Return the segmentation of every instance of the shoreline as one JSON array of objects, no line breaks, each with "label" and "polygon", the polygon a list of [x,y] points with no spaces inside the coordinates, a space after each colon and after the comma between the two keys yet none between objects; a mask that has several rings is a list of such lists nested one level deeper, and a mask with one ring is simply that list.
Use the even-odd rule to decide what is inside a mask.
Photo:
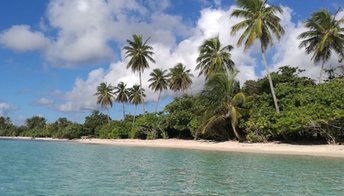
[{"label": "shoreline", "polygon": [[162,148],[178,149],[197,150],[208,151],[231,152],[263,154],[288,155],[301,155],[308,156],[327,157],[344,158],[344,145],[330,145],[326,144],[316,145],[297,145],[281,143],[282,144],[270,143],[241,143],[234,141],[216,142],[204,140],[191,140],[169,139],[144,140],[132,139],[99,139],[95,138],[89,139],[77,139],[71,140],[65,139],[43,138],[19,137],[0,137],[0,139],[32,140],[39,141],[59,141],[75,143],[86,144],[112,145],[115,146],[139,147]]}]

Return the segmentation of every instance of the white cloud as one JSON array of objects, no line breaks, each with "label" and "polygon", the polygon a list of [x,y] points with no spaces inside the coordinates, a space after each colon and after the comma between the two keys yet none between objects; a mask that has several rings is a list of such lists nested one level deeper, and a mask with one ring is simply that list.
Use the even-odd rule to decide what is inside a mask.
[{"label": "white cloud", "polygon": [[[232,57],[239,71],[238,78],[242,85],[245,80],[254,80],[261,76],[264,72],[258,74],[255,72],[262,70],[260,58],[254,59],[260,50],[258,41],[247,51],[236,45],[240,32],[234,37],[230,35],[230,30],[233,25],[239,22],[240,18],[230,17],[230,13],[237,7],[233,6],[227,10],[209,8],[201,10],[201,15],[195,26],[191,27],[183,22],[183,18],[165,12],[169,5],[170,1],[149,1],[144,5],[134,0],[101,0],[97,1],[77,0],[52,0],[49,4],[46,17],[41,24],[44,32],[54,31],[56,35],[51,35],[50,41],[40,32],[32,32],[29,26],[14,26],[1,34],[3,38],[9,31],[17,30],[31,39],[6,45],[5,41],[0,42],[5,46],[20,51],[44,49],[43,53],[47,61],[57,66],[67,67],[104,61],[117,60],[110,64],[108,69],[96,69],[90,72],[87,78],[77,78],[73,87],[69,92],[56,92],[58,101],[54,101],[46,98],[41,98],[37,103],[48,105],[54,105],[55,109],[65,112],[90,110],[97,109],[95,91],[100,82],[108,82],[114,85],[121,81],[127,83],[128,87],[139,83],[138,74],[133,74],[131,70],[126,69],[128,59],[124,59],[123,53],[115,55],[113,50],[109,45],[115,41],[120,49],[127,39],[130,39],[133,33],[141,34],[146,38],[151,37],[149,42],[154,48],[156,64],[151,64],[150,69],[145,70],[143,76],[143,86],[146,90],[147,97],[145,101],[153,101],[158,98],[148,87],[149,73],[155,68],[168,69],[180,62],[193,72],[194,77],[190,92],[197,93],[202,89],[204,82],[204,77],[198,77],[198,71],[195,71],[198,48],[205,39],[218,35],[223,46],[229,44],[233,46]],[[291,21],[292,10],[285,7],[282,17],[282,24],[285,28],[286,32],[280,42],[276,42],[272,50],[275,54],[270,58],[272,70],[284,65],[298,66],[307,70],[306,74],[316,79],[320,67],[314,66],[310,56],[305,54],[304,50],[298,48],[299,42],[297,35],[305,30],[301,23],[295,24]],[[12,41],[21,34],[11,34]],[[163,96],[172,95],[172,92],[164,92]],[[219,5],[221,1],[213,0]]]},{"label": "white cloud", "polygon": [[[166,31],[167,37],[156,35],[153,34],[150,43],[154,49],[154,53],[155,64],[150,64],[150,69],[145,70],[142,76],[143,80],[143,86],[146,91],[146,102],[155,101],[157,98],[157,94],[150,90],[148,81],[150,72],[155,68],[168,69],[180,62],[184,64],[192,73],[195,77],[193,79],[193,84],[190,89],[190,93],[197,93],[203,88],[204,82],[204,77],[198,77],[198,71],[195,71],[196,63],[196,59],[198,55],[198,48],[204,39],[219,35],[221,41],[223,45],[230,44],[234,45],[236,38],[229,37],[229,28],[239,20],[228,16],[232,9],[225,11],[218,9],[206,9],[201,12],[201,16],[196,27],[191,29],[192,34],[177,44],[173,41],[168,40],[170,35],[174,41],[176,36],[173,32],[173,27],[178,26],[183,26],[181,19],[177,19],[172,16],[165,16],[171,19],[164,22],[154,22],[150,25],[154,27],[154,32]],[[128,59],[124,59],[111,64],[108,70],[98,69],[91,72],[86,80],[77,79],[72,90],[66,93],[64,97],[64,103],[57,108],[61,111],[73,111],[88,110],[97,108],[96,101],[94,94],[97,86],[101,82],[107,82],[116,85],[121,81],[125,82],[129,88],[135,84],[139,84],[138,74],[133,74],[131,70],[126,69]],[[242,82],[249,79],[256,79],[254,63],[254,59],[247,55],[242,55],[244,49],[240,48],[235,48],[232,52],[233,59],[237,64],[239,72],[238,79]],[[173,95],[171,91],[165,91],[162,96]],[[145,23],[139,25],[151,27]],[[146,28],[143,31],[149,32]],[[138,28],[138,33],[142,32]]]},{"label": "white cloud", "polygon": [[108,60],[114,57],[114,53],[108,44],[111,30],[113,24],[111,11],[105,1],[97,1],[75,0],[71,1],[63,0],[54,0],[49,3],[47,14],[48,16],[48,21],[51,27],[58,30],[57,35],[52,45],[46,53],[46,57],[49,62],[59,66],[77,66],[81,64],[88,64]]},{"label": "white cloud", "polygon": [[44,97],[42,97],[40,98],[34,102],[34,104],[44,106],[52,107],[55,103],[55,101],[51,99]]},{"label": "white cloud", "polygon": [[217,6],[221,6],[222,2],[222,0],[214,0],[214,4]]},{"label": "white cloud", "polygon": [[46,48],[49,44],[49,40],[40,32],[35,32],[30,29],[30,26],[26,25],[15,25],[0,34],[0,44],[1,44],[5,47],[9,48],[13,50],[23,52],[27,51],[40,50]]},{"label": "white cloud", "polygon": [[6,116],[9,112],[13,110],[14,108],[13,106],[5,102],[1,102],[0,100],[0,116]]},{"label": "white cloud", "polygon": [[[297,66],[300,68],[306,70],[302,74],[308,77],[318,80],[319,79],[321,63],[315,63],[311,60],[312,54],[307,55],[304,48],[299,48],[300,41],[301,40],[297,39],[298,35],[307,30],[304,26],[302,22],[298,22],[297,24],[292,23],[291,20],[292,10],[283,6],[284,14],[282,18],[282,23],[284,27],[286,32],[282,39],[276,44],[275,49],[276,50],[274,56],[272,57],[273,65],[273,70],[277,70],[277,68],[286,65]],[[333,54],[329,61],[326,64],[328,68],[333,65],[338,65],[338,56],[335,54]],[[343,16],[344,11],[338,14]]]},{"label": "white cloud", "polygon": [[94,95],[97,85],[103,81],[104,79],[105,73],[103,69],[98,69],[91,71],[88,75],[88,79],[85,81],[79,78],[75,81],[75,84],[73,88],[70,92],[65,93],[62,97],[64,101],[64,103],[57,106],[57,110],[65,112],[86,111],[92,110],[96,108],[96,98]]},{"label": "white cloud", "polygon": [[181,17],[167,14],[162,12],[170,5],[170,1],[166,0],[162,1],[148,1],[145,6],[134,0],[101,0],[97,1],[81,0],[51,0],[46,11],[46,17],[41,20],[39,25],[44,33],[49,34],[49,41],[42,32],[34,32],[30,31],[30,27],[24,25],[16,26],[4,31],[1,44],[9,48],[20,51],[25,51],[45,48],[41,51],[49,64],[62,67],[73,67],[102,62],[109,62],[115,59],[119,60],[120,56],[116,55],[111,46],[112,42],[123,43],[135,33],[139,33],[147,37],[152,36],[151,41],[168,45],[175,44],[177,35],[183,37],[190,34],[190,28],[183,24]]}]

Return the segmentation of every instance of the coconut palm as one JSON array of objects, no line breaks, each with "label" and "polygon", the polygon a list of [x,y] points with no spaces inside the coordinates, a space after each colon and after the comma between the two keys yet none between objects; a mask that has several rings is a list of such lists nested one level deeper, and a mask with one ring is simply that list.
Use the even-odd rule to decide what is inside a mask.
[{"label": "coconut palm", "polygon": [[272,81],[270,74],[269,67],[266,60],[265,53],[268,47],[273,44],[272,39],[272,34],[274,34],[279,40],[284,33],[284,30],[280,23],[280,18],[275,14],[282,13],[282,9],[278,6],[271,5],[267,5],[266,0],[236,0],[237,5],[239,9],[234,10],[231,16],[240,17],[244,19],[237,24],[232,27],[231,34],[234,35],[239,31],[243,29],[243,32],[238,40],[237,45],[241,46],[244,41],[244,50],[246,50],[251,46],[252,46],[257,39],[260,41],[262,58],[268,78],[272,96],[277,113],[279,113],[279,108]]},{"label": "coconut palm", "polygon": [[149,86],[154,92],[159,91],[158,99],[157,102],[155,111],[157,112],[158,106],[160,99],[161,94],[163,90],[167,90],[168,86],[168,79],[167,70],[158,69],[154,69],[150,74],[151,78],[147,81],[151,82]]},{"label": "coconut palm", "polygon": [[146,96],[144,92],[144,89],[142,88],[138,85],[134,85],[133,87],[129,89],[129,102],[135,105],[135,110],[133,122],[135,121],[135,118],[137,109],[137,105],[143,103],[144,101],[144,97]]},{"label": "coconut palm", "polygon": [[203,43],[199,48],[199,55],[197,59],[197,63],[196,70],[200,69],[199,76],[204,75],[206,79],[206,80],[210,77],[216,73],[220,72],[229,73],[234,67],[234,63],[231,59],[231,56],[230,51],[234,48],[230,45],[227,45],[221,48],[221,44],[218,36],[211,38],[204,41]]},{"label": "coconut palm", "polygon": [[344,40],[344,29],[340,26],[344,24],[344,17],[336,20],[336,14],[332,17],[328,10],[323,9],[319,11],[314,13],[305,23],[305,27],[309,29],[302,33],[297,37],[302,40],[299,46],[300,48],[304,48],[308,54],[313,53],[312,58],[315,63],[322,62],[321,68],[320,72],[319,83],[321,83],[324,70],[324,66],[331,56],[333,50],[334,51],[341,55],[343,54]]},{"label": "coconut palm", "polygon": [[129,89],[126,88],[126,84],[124,82],[120,82],[115,88],[115,94],[117,95],[116,100],[118,102],[122,103],[123,116],[123,120],[125,117],[125,102],[126,104],[129,100]]},{"label": "coconut palm", "polygon": [[95,94],[97,97],[97,104],[98,104],[102,105],[100,106],[106,109],[108,114],[108,123],[110,123],[109,107],[110,109],[112,106],[113,100],[115,99],[114,94],[114,87],[109,84],[103,82],[97,87],[97,91]]},{"label": "coconut palm", "polygon": [[236,128],[239,120],[241,116],[241,107],[246,101],[246,96],[242,93],[235,93],[236,88],[236,84],[235,77],[236,73],[230,75],[230,77],[223,73],[217,73],[206,82],[205,87],[201,94],[203,98],[205,98],[209,104],[207,108],[206,115],[209,117],[201,127],[202,132],[204,132],[210,127],[216,123],[220,121],[224,121],[229,120],[233,131],[237,139],[241,139],[240,135]]},{"label": "coconut palm", "polygon": [[182,63],[178,63],[172,68],[170,68],[170,73],[168,74],[169,80],[169,85],[170,89],[174,91],[174,92],[181,91],[185,94],[185,91],[191,86],[192,82],[191,76],[192,77],[194,76],[190,73],[190,69],[186,70],[186,68]]},{"label": "coconut palm", "polygon": [[[155,61],[152,57],[153,53],[153,48],[146,43],[149,39],[149,38],[143,42],[142,40],[142,36],[134,34],[133,36],[133,40],[127,40],[128,45],[124,47],[125,53],[125,57],[130,59],[127,65],[127,68],[131,68],[134,73],[139,71],[140,86],[142,89],[142,76],[141,76],[144,70],[144,69],[149,68],[149,61],[155,63]],[[142,102],[142,106],[143,114],[145,111],[144,106],[144,102]]]}]

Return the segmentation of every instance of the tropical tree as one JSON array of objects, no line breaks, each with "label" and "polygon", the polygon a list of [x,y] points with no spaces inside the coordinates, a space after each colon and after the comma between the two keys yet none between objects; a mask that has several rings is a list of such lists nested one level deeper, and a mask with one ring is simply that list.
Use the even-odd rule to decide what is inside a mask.
[{"label": "tropical tree", "polygon": [[268,47],[273,44],[272,39],[272,34],[274,34],[279,40],[284,33],[284,30],[280,23],[280,18],[275,14],[282,13],[282,9],[278,6],[268,5],[266,0],[236,0],[237,5],[239,9],[234,10],[231,16],[240,17],[244,19],[237,24],[232,27],[231,34],[234,35],[239,31],[243,29],[243,32],[238,40],[237,45],[241,46],[245,39],[244,50],[246,50],[251,46],[252,46],[257,39],[260,41],[262,58],[269,81],[269,83],[275,107],[277,113],[279,113],[279,108],[277,100],[275,93],[273,83],[270,74],[269,67],[266,60],[265,53]]},{"label": "tropical tree", "polygon": [[236,84],[235,77],[236,73],[230,75],[230,77],[223,73],[217,73],[206,82],[205,87],[201,94],[201,95],[209,104],[206,111],[207,120],[205,122],[201,127],[202,132],[206,132],[209,127],[213,126],[217,122],[229,120],[233,131],[236,138],[240,140],[242,138],[236,128],[238,124],[238,121],[242,115],[240,106],[246,103],[246,97],[242,92],[236,93]]},{"label": "tropical tree", "polygon": [[206,79],[206,80],[216,73],[221,72],[227,73],[228,74],[234,67],[234,63],[231,59],[231,56],[230,51],[234,48],[230,45],[227,45],[221,48],[221,44],[218,36],[211,38],[204,41],[203,43],[199,48],[199,55],[197,59],[197,63],[196,70],[200,70],[199,75],[204,75]]},{"label": "tropical tree", "polygon": [[144,90],[142,87],[141,89],[139,85],[134,85],[133,87],[129,89],[129,99],[130,103],[134,104],[135,106],[135,111],[133,121],[134,123],[136,114],[137,109],[137,105],[143,103],[144,101],[144,97],[146,96],[144,92]]},{"label": "tropical tree", "polygon": [[190,69],[186,70],[186,68],[182,63],[178,63],[172,68],[170,68],[170,73],[168,74],[169,80],[169,85],[170,89],[174,91],[174,92],[181,91],[185,94],[185,91],[191,86],[192,82],[191,76],[192,77],[194,76],[190,73]]},{"label": "tropical tree", "polygon": [[[127,65],[127,68],[131,68],[134,73],[139,71],[140,87],[140,88],[144,88],[142,86],[142,76],[141,76],[144,70],[144,69],[149,68],[149,61],[155,63],[155,61],[152,57],[153,53],[153,48],[147,44],[149,38],[143,42],[142,40],[142,36],[134,34],[133,36],[133,40],[127,40],[128,45],[124,47],[125,53],[125,57],[130,59]],[[142,102],[142,106],[143,114],[145,111],[144,106],[144,102]],[[141,96],[143,96],[142,93]]]},{"label": "tropical tree", "polygon": [[102,105],[100,106],[106,109],[108,114],[108,123],[110,123],[109,107],[110,109],[112,106],[113,100],[115,99],[114,94],[114,87],[110,84],[108,84],[103,82],[97,87],[97,91],[95,94],[97,97],[97,104],[98,104]]},{"label": "tropical tree", "polygon": [[158,69],[154,69],[150,74],[151,78],[147,81],[151,82],[149,86],[154,92],[159,91],[158,99],[157,102],[155,111],[157,112],[158,106],[160,99],[161,94],[163,90],[167,90],[168,86],[168,79],[167,70]]},{"label": "tropical tree", "polygon": [[123,120],[125,117],[125,102],[126,104],[129,100],[129,90],[130,89],[126,88],[126,84],[124,82],[120,82],[115,88],[115,94],[117,95],[116,100],[118,102],[122,103],[123,116]]},{"label": "tropical tree", "polygon": [[319,83],[321,83],[323,78],[324,66],[331,56],[333,50],[339,54],[339,55],[343,55],[344,39],[344,28],[341,27],[344,23],[344,17],[336,20],[336,14],[332,17],[328,10],[324,9],[319,11],[314,13],[313,13],[311,17],[305,21],[305,26],[308,30],[300,34],[298,38],[302,40],[299,46],[300,48],[304,48],[308,54],[313,53],[312,59],[315,63],[322,62],[319,79]]}]

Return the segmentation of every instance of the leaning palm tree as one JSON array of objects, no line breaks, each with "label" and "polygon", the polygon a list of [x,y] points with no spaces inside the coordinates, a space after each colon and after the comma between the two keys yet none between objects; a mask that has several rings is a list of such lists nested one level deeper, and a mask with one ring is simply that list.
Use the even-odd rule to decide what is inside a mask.
[{"label": "leaning palm tree", "polygon": [[134,85],[133,87],[129,89],[129,102],[135,105],[135,110],[133,122],[135,122],[135,118],[137,109],[137,105],[143,103],[144,101],[144,97],[146,96],[144,92],[144,89],[142,88],[138,85]]},{"label": "leaning palm tree", "polygon": [[154,69],[150,74],[151,78],[147,81],[151,82],[149,86],[154,92],[159,91],[158,99],[157,102],[155,111],[157,112],[158,106],[160,99],[161,94],[163,90],[167,90],[168,86],[168,79],[167,70],[158,69]]},{"label": "leaning palm tree", "polygon": [[339,55],[343,55],[344,41],[344,28],[341,27],[344,23],[344,17],[336,20],[336,14],[332,17],[328,10],[323,9],[319,11],[314,13],[305,23],[305,27],[309,29],[302,33],[297,37],[302,40],[299,46],[301,48],[305,47],[305,49],[308,54],[313,53],[312,59],[315,63],[322,62],[321,68],[320,72],[319,83],[321,83],[324,70],[324,66],[331,56],[333,50],[339,54]]},{"label": "leaning palm tree", "polygon": [[242,115],[240,106],[246,103],[246,96],[240,92],[235,94],[236,84],[235,80],[234,80],[236,73],[231,74],[229,77],[223,73],[217,73],[206,82],[205,87],[201,94],[202,97],[207,100],[208,105],[206,113],[207,119],[201,127],[201,131],[204,132],[210,127],[219,122],[229,120],[233,131],[236,138],[240,140],[242,138],[236,128],[238,124],[238,121]]},{"label": "leaning palm tree", "polygon": [[120,82],[115,88],[115,94],[117,95],[116,100],[118,102],[122,103],[123,116],[123,120],[125,117],[125,102],[126,104],[129,100],[129,90],[130,89],[126,88],[126,84],[124,82]]},{"label": "leaning palm tree", "polygon": [[221,48],[221,44],[218,36],[211,38],[204,41],[203,43],[199,48],[199,55],[197,59],[197,63],[196,70],[200,69],[199,76],[204,75],[207,81],[213,74],[220,72],[228,73],[233,70],[234,66],[234,62],[231,60],[231,56],[230,51],[234,48],[230,45],[227,45]]},{"label": "leaning palm tree", "polygon": [[97,87],[97,91],[95,94],[97,97],[97,104],[98,104],[102,105],[100,106],[106,109],[108,114],[108,123],[110,123],[109,107],[110,109],[112,106],[113,100],[115,99],[114,94],[114,87],[109,84],[103,82]]},{"label": "leaning palm tree", "polygon": [[[142,89],[142,76],[141,76],[144,70],[144,69],[149,68],[149,61],[155,63],[155,61],[152,57],[153,53],[153,48],[146,43],[149,39],[149,38],[143,42],[142,40],[142,36],[134,34],[133,36],[133,40],[127,40],[128,45],[123,48],[125,51],[125,57],[130,59],[127,65],[127,68],[131,68],[134,73],[139,71],[140,86]],[[143,114],[145,111],[144,106],[144,102],[142,102],[142,106]]]},{"label": "leaning palm tree", "polygon": [[279,113],[279,108],[272,81],[270,74],[269,67],[266,60],[265,53],[268,47],[272,45],[272,34],[274,34],[279,40],[284,33],[284,30],[280,23],[280,18],[275,14],[282,13],[282,9],[279,6],[267,5],[267,0],[236,0],[237,4],[240,9],[234,10],[231,16],[240,17],[244,19],[240,22],[232,27],[231,34],[234,35],[239,31],[243,29],[244,30],[239,39],[237,43],[238,46],[242,45],[245,39],[244,50],[246,50],[251,46],[252,46],[257,39],[260,41],[262,58],[264,64],[270,87],[275,107],[277,113]]},{"label": "leaning palm tree", "polygon": [[169,85],[170,89],[174,91],[174,92],[181,91],[185,94],[186,90],[191,86],[192,82],[191,76],[192,77],[194,76],[190,73],[190,69],[186,70],[186,67],[181,63],[179,63],[172,68],[170,68],[170,73],[168,74],[169,80]]}]

